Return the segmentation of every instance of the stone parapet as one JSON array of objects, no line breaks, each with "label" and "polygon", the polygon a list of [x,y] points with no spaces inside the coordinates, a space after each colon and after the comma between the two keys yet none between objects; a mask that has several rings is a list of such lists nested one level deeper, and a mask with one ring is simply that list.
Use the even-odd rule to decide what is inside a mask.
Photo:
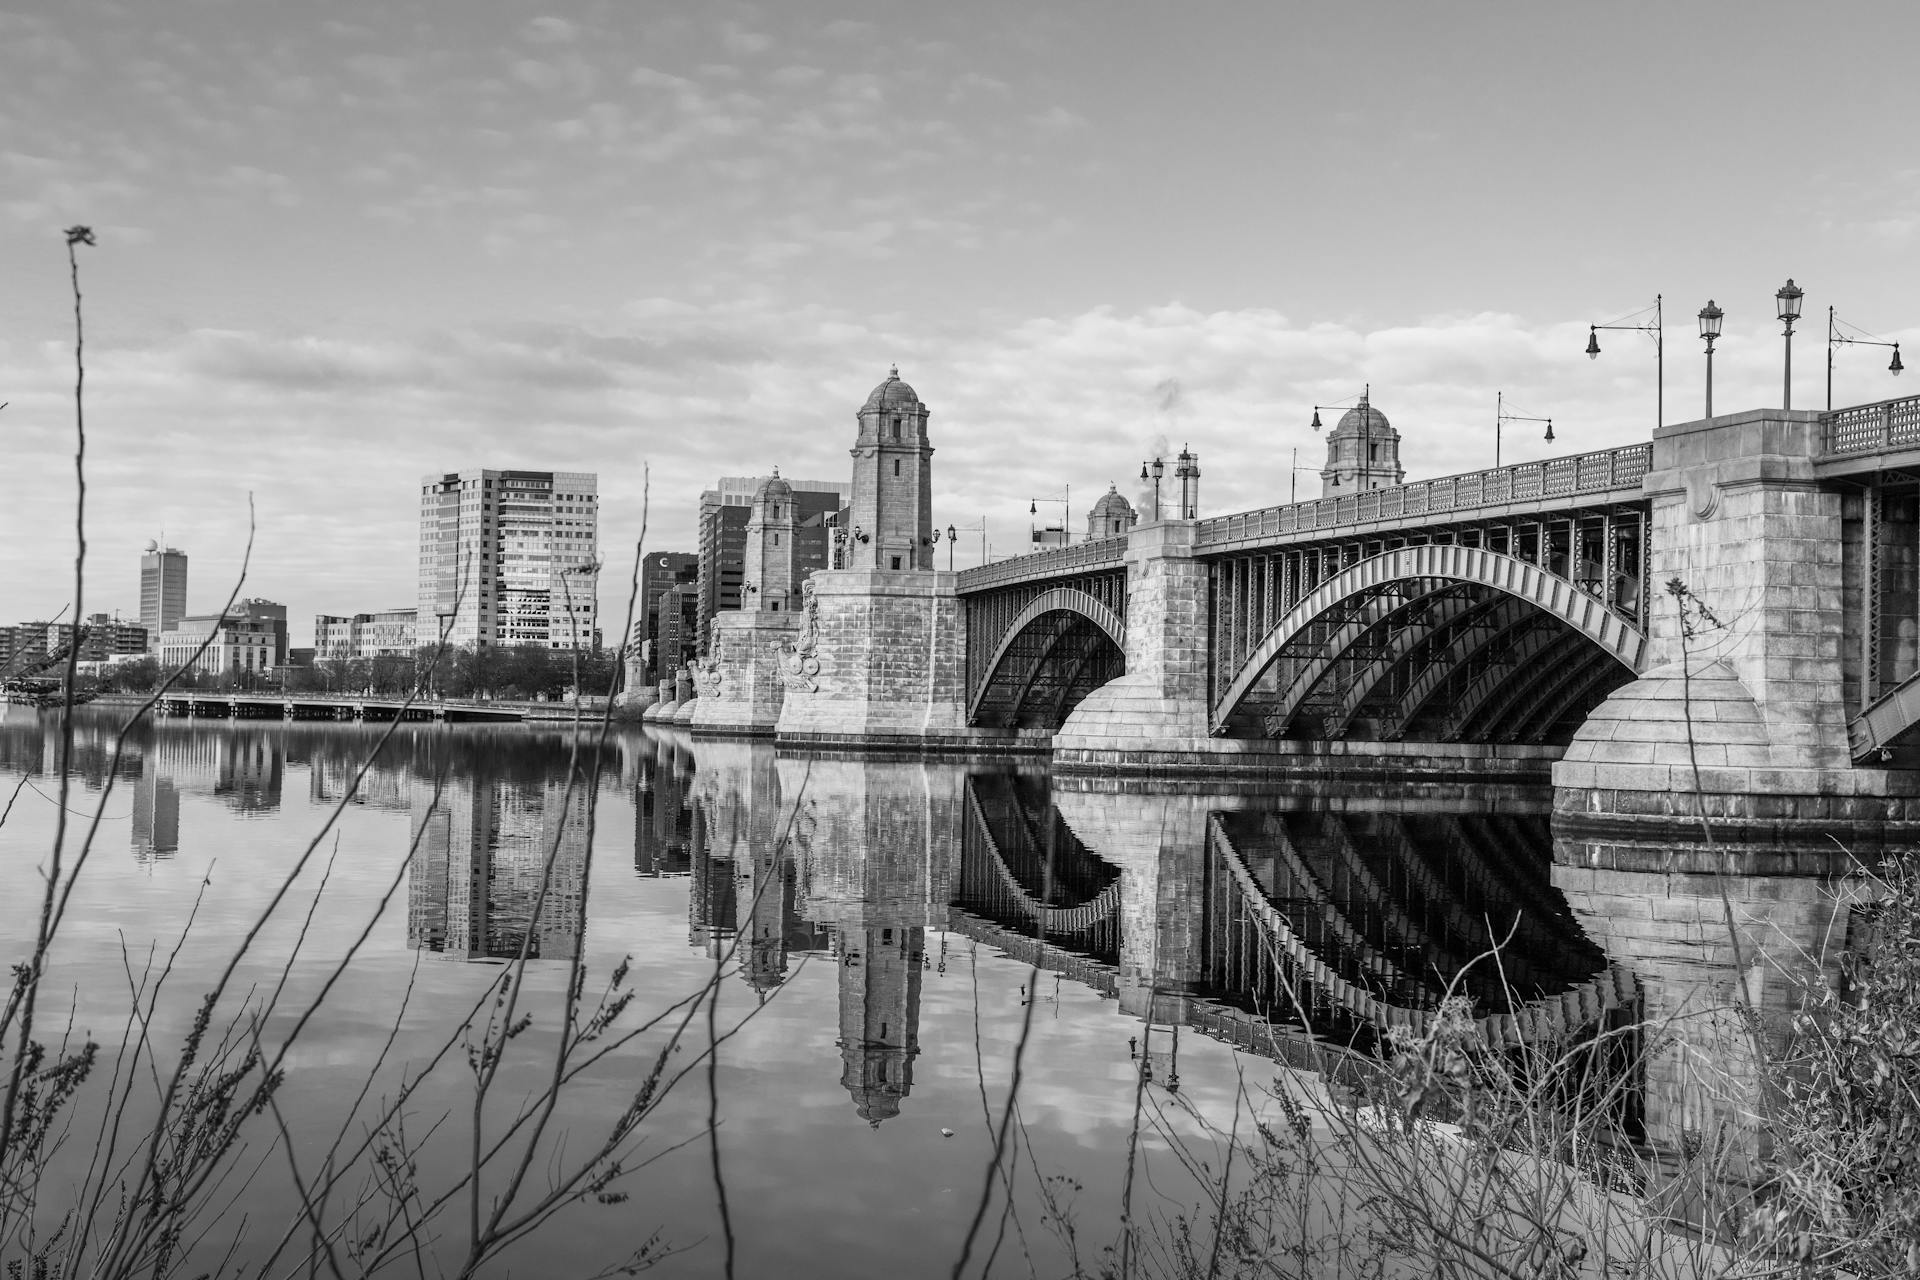
[{"label": "stone parapet", "polygon": [[790,646],[801,630],[801,615],[787,612],[731,611],[718,614],[713,620],[710,656],[699,672],[700,696],[696,700],[692,726],[697,733],[723,733],[731,735],[772,735],[779,718],[785,691],[779,660],[783,646]]},{"label": "stone parapet", "polygon": [[965,624],[952,573],[924,570],[843,569],[816,572],[805,584],[801,626],[778,660],[786,691],[776,730],[780,742],[843,740],[849,737],[889,740],[967,737],[965,722]]}]

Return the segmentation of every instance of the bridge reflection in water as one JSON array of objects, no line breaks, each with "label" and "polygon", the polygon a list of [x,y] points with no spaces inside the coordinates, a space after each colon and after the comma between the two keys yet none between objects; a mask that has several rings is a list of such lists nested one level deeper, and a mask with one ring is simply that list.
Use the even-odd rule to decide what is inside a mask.
[{"label": "bridge reflection in water", "polygon": [[[690,942],[716,958],[736,943],[740,977],[764,994],[785,981],[801,956],[835,967],[842,1080],[860,1117],[876,1124],[901,1112],[919,1055],[921,974],[943,962],[951,937],[970,939],[1112,998],[1160,1082],[1178,1087],[1177,1028],[1201,1032],[1274,1059],[1306,1065],[1374,1056],[1386,1027],[1422,1028],[1450,992],[1468,996],[1492,1044],[1576,1043],[1635,1021],[1637,981],[1589,938],[1553,882],[1545,799],[1506,797],[1502,813],[1463,798],[1291,797],[1102,791],[1086,779],[1063,784],[1042,773],[887,759],[839,759],[778,755],[768,744],[663,738],[637,786],[636,867],[657,867],[688,849]],[[672,814],[662,800],[685,793],[684,807]]]},{"label": "bridge reflection in water", "polygon": [[[920,1047],[920,980],[963,938],[1102,993],[1158,1084],[1179,1087],[1179,1033],[1200,1033],[1294,1066],[1364,1072],[1388,1028],[1423,1029],[1449,993],[1467,997],[1489,1045],[1544,1045],[1575,1054],[1574,1088],[1607,1098],[1623,1133],[1646,1141],[1677,1173],[1703,1142],[1719,1141],[1744,1153],[1719,1167],[1737,1170],[1766,1144],[1756,1124],[1754,1042],[1736,1006],[1742,980],[1760,1006],[1768,1050],[1783,1048],[1796,984],[1816,975],[1805,957],[1835,955],[1849,928],[1845,888],[1825,854],[1717,846],[1709,856],[1743,875],[1707,876],[1682,841],[1643,847],[1554,836],[1544,796],[1531,791],[1265,795],[1048,776],[1045,772],[900,760],[782,757],[764,745],[663,739],[654,767],[656,816],[663,777],[696,762],[677,838],[692,848],[691,939],[715,952],[737,933],[743,979],[766,990],[803,954],[836,967],[842,1080],[860,1117],[878,1124],[907,1104]],[[1727,939],[1728,912],[1737,919],[1738,948]]]}]

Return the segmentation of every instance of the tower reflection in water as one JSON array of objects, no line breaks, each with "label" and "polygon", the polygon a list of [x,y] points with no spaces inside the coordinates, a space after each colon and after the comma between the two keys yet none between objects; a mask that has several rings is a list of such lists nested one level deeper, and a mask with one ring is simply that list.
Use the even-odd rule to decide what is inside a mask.
[{"label": "tower reflection in water", "polygon": [[944,926],[945,885],[936,872],[953,864],[954,798],[958,775],[915,761],[778,759],[766,745],[701,741],[697,748],[690,939],[716,957],[737,941],[741,977],[763,993],[786,979],[795,956],[808,955],[835,966],[842,1079],[859,1117],[874,1125],[897,1115],[912,1088],[914,1060],[918,1055],[922,973],[927,969],[926,930]]}]

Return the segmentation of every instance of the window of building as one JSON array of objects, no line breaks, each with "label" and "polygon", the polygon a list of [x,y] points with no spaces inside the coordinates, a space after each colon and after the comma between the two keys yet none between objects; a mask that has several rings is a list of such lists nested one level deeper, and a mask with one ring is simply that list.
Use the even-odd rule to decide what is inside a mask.
[{"label": "window of building", "polygon": [[897,440],[901,438],[902,432],[902,420],[898,417],[892,418],[892,437]]},{"label": "window of building", "polygon": [[893,463],[893,475],[897,478],[900,474],[900,461],[896,458]]},{"label": "window of building", "polygon": [[891,568],[898,571],[902,566],[900,556],[896,555],[891,557]]}]

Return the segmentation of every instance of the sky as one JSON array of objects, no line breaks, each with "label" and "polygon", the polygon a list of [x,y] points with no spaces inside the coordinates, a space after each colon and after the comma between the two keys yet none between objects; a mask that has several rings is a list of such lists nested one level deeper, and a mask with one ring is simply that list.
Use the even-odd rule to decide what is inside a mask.
[{"label": "sky", "polygon": [[[1826,311],[1883,340],[1920,340],[1920,174],[1911,4],[1165,4],[975,0],[970,3],[574,3],[220,0],[0,0],[0,402],[0,624],[53,616],[74,601],[74,308],[63,227],[91,225],[98,244],[78,249],[86,336],[87,611],[138,613],[138,557],[150,537],[190,553],[190,610],[216,609],[233,585],[254,522],[245,593],[286,603],[296,645],[310,641],[311,619],[412,604],[420,475],[481,467],[595,471],[600,478],[603,629],[618,636],[637,544],[692,550],[698,494],[725,474],[847,480],[858,406],[894,363],[931,409],[935,522],[959,528],[955,567],[1024,550],[1032,523],[1069,512],[1075,531],[1109,483],[1138,500],[1142,459],[1188,446],[1200,457],[1203,516],[1318,495],[1325,442],[1309,428],[1314,406],[1351,404],[1365,386],[1399,432],[1409,480],[1493,465],[1496,399],[1555,424],[1507,423],[1504,463],[1644,442],[1656,423],[1654,343],[1644,333],[1610,332],[1589,362],[1586,329],[1665,301],[1666,422],[1701,416],[1705,367],[1694,315],[1711,297],[1727,312],[1714,370],[1719,412],[1779,405],[1784,351],[1772,296],[1790,275],[1807,291],[1792,369],[1795,408],[1825,403]],[[1885,372],[1887,351],[1855,345],[1835,354],[1835,405],[1914,393]]]}]

